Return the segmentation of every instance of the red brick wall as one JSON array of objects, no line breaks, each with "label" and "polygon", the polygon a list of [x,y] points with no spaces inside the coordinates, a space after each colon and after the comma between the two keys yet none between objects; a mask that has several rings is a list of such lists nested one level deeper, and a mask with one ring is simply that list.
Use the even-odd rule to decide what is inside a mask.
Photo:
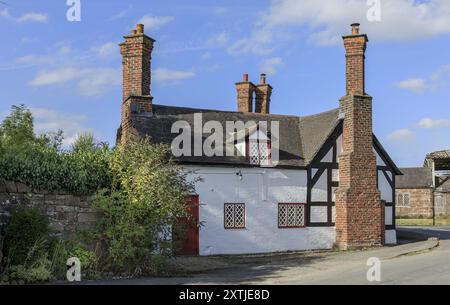
[{"label": "red brick wall", "polygon": [[139,24],[132,30],[130,35],[125,36],[125,42],[120,44],[120,51],[122,56],[123,72],[123,99],[121,109],[121,127],[118,139],[119,143],[131,138],[136,134],[132,122],[132,115],[152,112],[152,98],[150,94],[151,76],[151,55],[153,48],[154,40],[144,34],[144,26]]},{"label": "red brick wall", "polygon": [[255,111],[256,113],[269,114],[270,112],[270,104],[272,91],[272,87],[270,85],[266,84],[260,84],[256,86],[255,103]]},{"label": "red brick wall", "polygon": [[339,170],[340,180],[339,187],[336,193],[336,246],[344,249],[371,246],[383,246],[385,230],[384,206],[381,202],[377,184],[377,173],[376,158],[373,151],[372,118],[372,98],[364,93],[365,84],[364,65],[367,36],[359,34],[359,25],[353,25],[352,36],[344,36],[344,45],[346,49],[346,71],[347,95],[340,100],[340,113],[344,115],[343,130],[343,152],[339,159]]},{"label": "red brick wall", "polygon": [[381,203],[380,196],[377,186],[377,177],[376,158],[372,149],[372,99],[368,96],[346,96],[341,101],[341,110],[345,115],[343,130],[343,152],[340,157],[339,162],[340,183],[336,195],[336,243],[339,248],[347,248],[384,245],[384,208]]},{"label": "red brick wall", "polygon": [[236,83],[237,96],[238,100],[238,111],[241,112],[252,112],[253,110],[253,97],[255,90],[255,85],[252,83],[247,81],[245,82]]}]

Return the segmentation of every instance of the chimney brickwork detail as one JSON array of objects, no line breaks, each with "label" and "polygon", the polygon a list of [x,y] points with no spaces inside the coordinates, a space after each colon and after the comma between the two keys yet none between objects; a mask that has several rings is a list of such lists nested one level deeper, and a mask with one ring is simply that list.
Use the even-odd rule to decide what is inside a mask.
[{"label": "chimney brickwork detail", "polygon": [[336,193],[336,247],[343,249],[365,247],[380,246],[384,244],[385,227],[384,222],[384,206],[381,201],[377,185],[377,170],[376,159],[373,149],[372,114],[372,98],[364,93],[364,62],[367,37],[359,34],[359,25],[353,24],[352,35],[344,37],[344,44],[346,49],[347,69],[347,95],[340,100],[340,113],[344,117],[343,128],[343,152],[339,159],[339,174],[340,178],[339,187]]}]

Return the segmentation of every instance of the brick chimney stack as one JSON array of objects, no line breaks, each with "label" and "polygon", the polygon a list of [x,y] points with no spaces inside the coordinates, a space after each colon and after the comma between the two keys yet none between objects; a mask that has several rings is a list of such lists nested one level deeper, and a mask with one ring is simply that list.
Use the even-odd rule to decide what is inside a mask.
[{"label": "brick chimney stack", "polygon": [[384,220],[385,208],[381,201],[377,185],[377,172],[376,159],[373,150],[372,115],[372,98],[364,92],[364,65],[366,45],[368,41],[367,36],[359,33],[359,24],[352,24],[352,35],[343,37],[346,50],[347,95],[340,100],[340,112],[343,119],[343,151],[339,158],[339,187],[336,193],[336,246],[343,249],[356,248],[370,246],[382,246],[384,242],[385,227]]},{"label": "brick chimney stack", "polygon": [[151,75],[151,56],[155,40],[145,35],[143,24],[137,24],[135,28],[128,35],[124,36],[125,41],[119,45],[122,57],[123,73],[123,96],[122,107],[121,130],[121,135],[119,141],[122,141],[129,137],[132,130],[132,114],[150,114],[152,111],[152,97],[150,93]]},{"label": "brick chimney stack", "polygon": [[269,114],[270,112],[270,106],[271,96],[273,88],[268,84],[266,82],[266,75],[261,73],[260,77],[260,81],[258,85],[256,86],[255,107],[255,113]]},{"label": "brick chimney stack", "polygon": [[154,40],[144,34],[144,24],[138,24],[135,29],[133,29],[129,35],[124,36],[125,40],[126,41],[120,44],[120,49],[123,60],[123,98],[124,100],[131,96],[150,96],[151,70],[151,55],[153,48]]},{"label": "brick chimney stack", "polygon": [[360,34],[360,24],[356,23],[351,25],[352,29],[352,34],[348,36],[343,37],[344,41],[344,45],[346,50],[346,95],[358,94],[362,95],[365,94],[365,54],[368,38],[366,34]]},{"label": "brick chimney stack", "polygon": [[251,82],[249,82],[249,79],[248,74],[244,74],[243,77],[243,81],[241,82],[236,83],[237,96],[238,102],[238,111],[241,112],[252,112],[253,110],[253,96],[256,89],[255,85]]}]

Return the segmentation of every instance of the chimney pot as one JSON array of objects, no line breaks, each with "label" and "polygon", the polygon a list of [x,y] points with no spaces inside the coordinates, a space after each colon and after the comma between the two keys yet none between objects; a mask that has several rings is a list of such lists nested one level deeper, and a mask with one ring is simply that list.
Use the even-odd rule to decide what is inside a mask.
[{"label": "chimney pot", "polygon": [[136,30],[138,34],[144,34],[144,24],[137,24],[136,26]]},{"label": "chimney pot", "polygon": [[266,84],[266,74],[261,74],[260,77],[260,84],[262,85]]},{"label": "chimney pot", "polygon": [[246,72],[244,75],[243,73],[243,82],[248,82],[249,80],[249,76]]},{"label": "chimney pot", "polygon": [[352,25],[351,23],[352,31],[352,35],[359,35],[360,31],[360,24],[358,23],[353,23]]}]

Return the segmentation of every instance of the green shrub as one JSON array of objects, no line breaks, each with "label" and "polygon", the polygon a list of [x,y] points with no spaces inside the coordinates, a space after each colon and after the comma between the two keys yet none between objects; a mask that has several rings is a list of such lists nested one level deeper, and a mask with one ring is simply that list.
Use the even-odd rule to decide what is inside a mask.
[{"label": "green shrub", "polygon": [[118,273],[138,275],[155,273],[159,270],[160,262],[171,253],[172,243],[166,241],[170,234],[172,225],[177,221],[178,217],[186,216],[185,202],[192,189],[192,184],[187,182],[179,167],[169,157],[169,147],[162,145],[154,145],[147,140],[143,140],[136,143],[128,143],[115,148],[111,156],[109,164],[113,188],[98,192],[94,199],[93,207],[99,210],[102,215],[93,234],[94,238],[101,241],[105,249],[105,254],[102,261],[102,266],[108,270]]},{"label": "green shrub", "polygon": [[12,265],[20,265],[31,259],[29,256],[31,255],[36,257],[41,255],[40,251],[45,251],[45,247],[44,247],[38,243],[46,243],[50,230],[47,218],[34,209],[18,209],[12,213],[9,225],[6,230],[4,241],[4,256],[8,258],[8,263]]},{"label": "green shrub", "polygon": [[71,257],[77,257],[80,261],[82,270],[88,270],[94,267],[97,261],[97,257],[95,253],[92,251],[87,250],[79,244],[76,244],[68,253],[68,258]]},{"label": "green shrub", "polygon": [[110,181],[108,163],[110,151],[107,144],[95,142],[93,136],[85,135],[78,137],[71,150],[62,151],[61,147],[63,138],[62,130],[37,136],[33,132],[33,118],[30,111],[23,105],[12,107],[12,112],[0,125],[0,180],[21,182],[33,188],[51,191],[61,190],[69,192],[75,195],[90,195],[102,188],[109,187]]},{"label": "green shrub", "polygon": [[24,265],[18,265],[10,267],[8,271],[8,275],[9,281],[16,280],[22,280],[27,284],[43,282],[49,281],[52,277],[51,268],[51,262],[45,258],[41,258],[38,260],[29,267]]}]

